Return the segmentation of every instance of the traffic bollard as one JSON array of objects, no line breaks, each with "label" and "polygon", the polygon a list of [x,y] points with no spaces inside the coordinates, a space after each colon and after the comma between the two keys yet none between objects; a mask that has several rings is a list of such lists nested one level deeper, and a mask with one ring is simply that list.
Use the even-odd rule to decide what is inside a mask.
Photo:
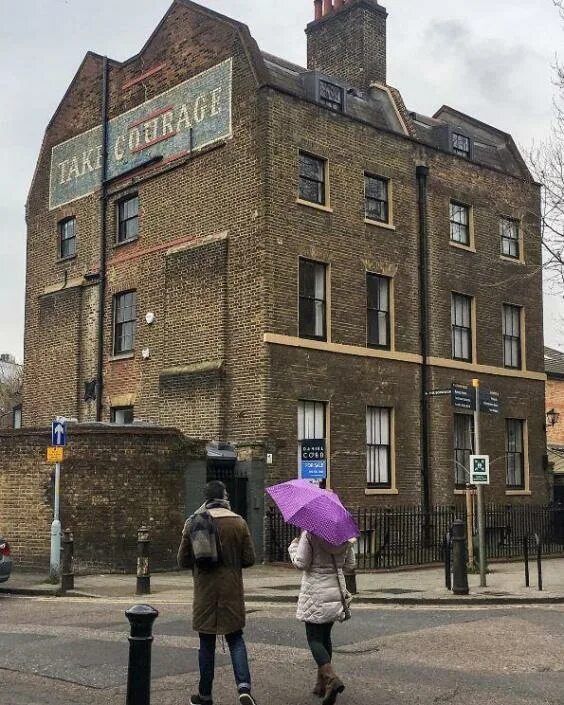
[{"label": "traffic bollard", "polygon": [[149,548],[150,542],[148,527],[143,526],[138,530],[137,547],[137,570],[136,595],[145,595],[151,593],[150,583]]},{"label": "traffic bollard", "polygon": [[467,552],[465,523],[461,520],[456,519],[453,523],[452,528],[453,577],[453,585],[452,590],[455,595],[468,595],[469,591],[467,567]]},{"label": "traffic bollard", "polygon": [[125,614],[130,623],[129,652],[126,705],[150,705],[151,667],[151,648],[153,639],[152,632],[153,624],[159,613],[151,605],[136,605],[126,610]]},{"label": "traffic bollard", "polygon": [[74,570],[73,565],[74,539],[71,530],[67,528],[63,533],[62,544],[62,562],[61,585],[61,592],[65,592],[74,589]]}]

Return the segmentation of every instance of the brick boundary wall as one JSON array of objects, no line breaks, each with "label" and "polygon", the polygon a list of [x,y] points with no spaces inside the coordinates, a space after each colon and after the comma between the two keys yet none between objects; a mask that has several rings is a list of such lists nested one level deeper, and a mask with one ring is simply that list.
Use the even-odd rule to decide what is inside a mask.
[{"label": "brick boundary wall", "polygon": [[[185,438],[178,430],[158,427],[113,427],[102,425],[69,426],[67,447],[61,473],[61,528],[72,528],[75,541],[75,571],[84,573],[94,571],[135,571],[137,529],[145,523],[151,530],[151,570],[173,568],[176,564],[176,553],[185,516],[185,475],[193,461],[204,457],[204,443]],[[0,431],[0,534],[10,542],[16,568],[48,571],[50,552],[50,530],[52,519],[54,467],[45,462],[46,449],[51,437],[48,429],[23,429],[14,431]]]}]

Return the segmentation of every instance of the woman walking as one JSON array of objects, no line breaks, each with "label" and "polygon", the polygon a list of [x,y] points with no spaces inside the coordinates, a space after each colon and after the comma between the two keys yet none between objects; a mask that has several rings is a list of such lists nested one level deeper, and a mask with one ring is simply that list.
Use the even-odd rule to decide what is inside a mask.
[{"label": "woman walking", "polygon": [[288,549],[293,565],[304,572],[302,579],[297,611],[297,619],[305,623],[307,640],[318,669],[317,683],[312,693],[324,698],[323,705],[334,705],[338,695],[343,692],[345,686],[332,668],[332,646],[331,633],[335,621],[344,621],[350,616],[347,601],[351,600],[346,588],[343,570],[353,570],[355,566],[355,557],[352,543],[348,541],[336,546],[304,530],[299,539],[295,539]]}]

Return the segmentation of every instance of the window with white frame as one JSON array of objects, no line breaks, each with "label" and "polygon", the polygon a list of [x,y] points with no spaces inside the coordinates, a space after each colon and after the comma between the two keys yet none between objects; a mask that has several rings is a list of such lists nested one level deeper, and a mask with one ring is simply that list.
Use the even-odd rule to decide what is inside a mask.
[{"label": "window with white frame", "polygon": [[368,407],[366,413],[367,472],[367,488],[380,488],[389,489],[392,485],[391,465],[392,461],[391,453],[392,431],[391,427],[392,409],[385,407]]},{"label": "window with white frame", "polygon": [[503,336],[503,352],[504,366],[508,368],[515,368],[520,369],[522,365],[521,344],[521,307],[507,304],[503,306],[502,334]]},{"label": "window with white frame", "polygon": [[466,158],[470,158],[471,146],[469,137],[459,133],[453,132],[452,135],[452,147],[453,153]]},{"label": "window with white frame", "polygon": [[365,218],[374,221],[385,223],[389,223],[389,181],[385,178],[375,176],[365,173],[364,178],[364,190]]},{"label": "window with white frame", "polygon": [[515,490],[525,489],[525,469],[524,446],[524,422],[520,419],[506,419],[506,480],[507,488]]},{"label": "window with white frame", "polygon": [[464,488],[469,481],[470,465],[470,457],[473,453],[474,445],[474,420],[472,415],[468,414],[454,414],[454,474],[455,486],[457,489]]},{"label": "window with white frame", "polygon": [[470,246],[470,210],[469,206],[457,202],[451,201],[450,204],[450,240],[455,243]]},{"label": "window with white frame", "polygon": [[369,346],[386,349],[390,349],[390,278],[378,274],[367,273],[367,342]]},{"label": "window with white frame", "polygon": [[302,440],[324,440],[326,432],[326,403],[318,401],[300,400],[298,403],[297,415],[298,433],[298,465],[301,469]]},{"label": "window with white frame", "polygon": [[299,199],[320,205],[326,205],[326,160],[314,156],[300,151],[299,156]]},{"label": "window with white frame", "polygon": [[452,356],[454,360],[468,361],[472,361],[472,297],[465,295],[456,293],[452,293],[451,298],[451,317],[452,339]]}]

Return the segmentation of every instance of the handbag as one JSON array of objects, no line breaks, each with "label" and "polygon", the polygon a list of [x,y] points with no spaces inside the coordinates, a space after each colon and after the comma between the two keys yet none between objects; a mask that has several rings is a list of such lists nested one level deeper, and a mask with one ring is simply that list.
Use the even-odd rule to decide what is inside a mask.
[{"label": "handbag", "polygon": [[339,577],[338,569],[334,555],[332,555],[333,564],[334,564],[337,581],[339,587],[339,591],[341,596],[341,601],[343,609],[343,613],[339,619],[340,622],[344,622],[350,620],[352,616],[350,606],[352,602],[352,595],[347,590],[343,591]]}]

